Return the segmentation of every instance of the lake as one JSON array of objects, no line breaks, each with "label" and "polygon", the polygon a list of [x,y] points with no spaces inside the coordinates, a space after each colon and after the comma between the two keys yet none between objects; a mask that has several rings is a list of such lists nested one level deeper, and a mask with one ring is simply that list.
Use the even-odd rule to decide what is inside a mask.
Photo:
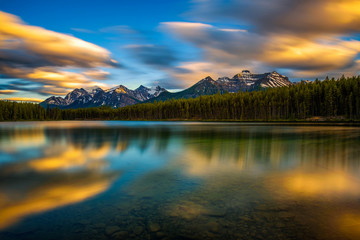
[{"label": "lake", "polygon": [[0,123],[0,239],[77,239],[282,239],[360,239],[360,128],[355,126],[297,125],[242,123],[150,122],[92,121],[66,122],[30,122]]}]

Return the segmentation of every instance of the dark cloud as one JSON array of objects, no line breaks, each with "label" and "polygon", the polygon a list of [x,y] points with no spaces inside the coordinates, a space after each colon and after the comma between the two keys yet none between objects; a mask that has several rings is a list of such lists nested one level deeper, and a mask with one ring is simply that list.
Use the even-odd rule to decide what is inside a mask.
[{"label": "dark cloud", "polygon": [[19,91],[24,92],[38,93],[38,94],[43,96],[56,95],[66,95],[69,91],[73,90],[71,88],[57,87],[57,86],[42,84],[44,83],[30,83],[23,81],[18,80],[20,81],[12,81],[8,83],[4,84],[0,84],[0,94],[8,94],[10,95],[14,93]]},{"label": "dark cloud", "polygon": [[164,88],[169,90],[176,89],[182,89],[186,86],[183,81],[179,81],[178,79],[171,77],[167,77],[169,78],[165,78],[157,80],[151,83],[150,84],[150,85],[155,86],[160,86]]},{"label": "dark cloud", "polygon": [[[24,86],[23,82],[17,81],[12,81],[12,82],[4,84],[0,84],[0,90],[7,90],[24,91],[35,92],[39,90],[40,88],[40,86],[28,86],[26,83]],[[23,85],[20,85],[21,84]]]},{"label": "dark cloud", "polygon": [[12,86],[13,85],[20,86],[26,86],[33,85],[34,83],[26,81],[20,80],[13,80],[15,81],[11,81]]},{"label": "dark cloud", "polygon": [[245,64],[256,56],[264,52],[263,42],[265,37],[255,33],[251,33],[241,29],[226,29],[218,28],[208,24],[181,22],[170,22],[162,24],[161,29],[169,33],[173,34],[177,37],[185,41],[190,43],[203,50],[204,59],[208,61],[215,61],[220,62],[225,61],[234,64]]},{"label": "dark cloud", "polygon": [[170,67],[174,65],[174,64],[180,60],[177,57],[175,52],[170,48],[166,46],[156,45],[129,45],[125,47],[137,58],[137,59],[146,64],[149,65],[160,67]]},{"label": "dark cloud", "polygon": [[199,0],[194,2],[194,8],[189,15],[194,19],[213,22],[217,20],[235,20],[237,24],[248,24],[250,29],[255,29],[262,32],[283,32],[299,34],[310,34],[314,35],[323,34],[340,34],[355,33],[360,31],[360,2],[357,0],[273,0],[253,0],[249,1],[245,0]]},{"label": "dark cloud", "polygon": [[38,67],[47,66],[49,65],[49,61],[40,56],[39,56],[28,51],[24,49],[0,49],[0,67],[6,66],[7,67],[25,67],[34,68]]},{"label": "dark cloud", "polygon": [[171,70],[175,73],[180,74],[185,74],[192,73],[192,71],[188,69],[181,67],[175,67]]}]

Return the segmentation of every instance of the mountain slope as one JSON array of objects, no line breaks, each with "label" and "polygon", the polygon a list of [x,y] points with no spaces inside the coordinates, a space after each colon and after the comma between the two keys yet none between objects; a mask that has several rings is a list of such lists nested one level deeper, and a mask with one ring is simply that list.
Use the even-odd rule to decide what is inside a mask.
[{"label": "mountain slope", "polygon": [[141,85],[140,87],[134,90],[131,90],[122,85],[120,85],[113,88],[106,90],[104,90],[98,87],[88,90],[82,88],[74,90],[66,95],[65,98],[52,96],[41,103],[42,106],[45,107],[49,104],[49,107],[58,107],[63,109],[72,108],[76,108],[97,107],[106,105],[115,108],[122,107],[139,103],[146,100],[159,96],[159,94],[166,91],[165,89],[159,86],[152,88],[148,88]]},{"label": "mountain slope", "polygon": [[222,77],[215,81],[209,76],[201,80],[192,86],[182,91],[173,93],[169,92],[165,89],[158,86],[153,88],[149,88],[141,85],[133,91],[122,85],[117,86],[106,90],[96,87],[87,90],[82,88],[76,89],[69,93],[64,98],[52,96],[40,104],[45,107],[45,106],[64,108],[76,108],[97,107],[106,105],[115,108],[122,107],[139,103],[144,102],[164,101],[169,99],[194,98],[205,95],[222,94],[227,92],[252,91],[258,90],[264,88],[271,88],[288,86],[292,84],[287,77],[276,72],[260,74],[253,74],[247,70],[243,70],[242,72],[235,75],[231,78],[227,77]]},{"label": "mountain slope", "polygon": [[201,80],[192,86],[182,91],[174,93],[166,92],[161,93],[158,97],[150,99],[150,100],[146,102],[163,101],[170,99],[179,99],[184,98],[186,99],[191,98],[195,98],[204,95],[212,95],[218,93],[224,93],[227,91],[222,87],[223,86],[216,81],[215,81],[209,76]]},{"label": "mountain slope", "polygon": [[182,99],[195,98],[204,95],[213,95],[213,94],[229,92],[250,91],[258,90],[262,88],[270,88],[288,86],[292,84],[286,76],[281,75],[275,71],[270,73],[258,74],[251,74],[249,70],[245,70],[240,74],[236,74],[233,78],[225,77],[220,78],[215,81],[209,76],[201,80],[189,88],[179,92],[173,93],[168,92],[164,92],[157,97],[151,99],[146,102],[163,101],[170,99]]}]

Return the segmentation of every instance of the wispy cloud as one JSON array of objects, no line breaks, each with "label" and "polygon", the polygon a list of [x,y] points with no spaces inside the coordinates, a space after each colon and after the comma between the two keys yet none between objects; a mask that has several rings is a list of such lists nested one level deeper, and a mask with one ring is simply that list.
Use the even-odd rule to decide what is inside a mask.
[{"label": "wispy cloud", "polygon": [[71,30],[74,30],[72,31],[83,33],[87,33],[92,34],[97,32],[92,30],[81,28],[71,28]]},{"label": "wispy cloud", "polygon": [[110,74],[110,73],[103,70],[90,70],[83,72],[83,74],[93,79],[99,80],[103,80],[107,79]]},{"label": "wispy cloud", "polygon": [[139,32],[126,25],[114,25],[116,26],[111,26],[102,28],[98,31],[106,33],[121,34],[136,34]]}]

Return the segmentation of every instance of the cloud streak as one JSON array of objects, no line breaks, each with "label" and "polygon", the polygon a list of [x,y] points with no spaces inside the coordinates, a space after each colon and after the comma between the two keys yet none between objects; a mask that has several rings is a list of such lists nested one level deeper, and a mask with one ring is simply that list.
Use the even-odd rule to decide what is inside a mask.
[{"label": "cloud streak", "polygon": [[[190,19],[202,22],[164,22],[159,25],[161,30],[201,50],[203,58],[193,62],[181,62],[182,67],[190,70],[190,74],[174,74],[172,75],[187,82],[191,74],[196,75],[208,70],[217,75],[222,75],[223,69],[248,68],[255,71],[266,71],[276,69],[290,72],[293,76],[310,77],[324,76],[328,73],[341,72],[352,74],[357,74],[359,70],[358,66],[358,55],[360,51],[360,43],[353,34],[360,32],[360,2],[352,0],[347,1],[333,0],[276,0],[272,1],[262,0],[247,1],[243,0],[199,0],[194,2],[193,9],[187,15]],[[238,24],[241,28],[233,27],[229,28],[219,27],[229,23],[229,18],[232,24]],[[217,22],[216,25],[205,23],[207,22]]]},{"label": "cloud streak", "polygon": [[11,94],[19,91],[16,90],[0,90],[0,95],[1,95]]},{"label": "cloud streak", "polygon": [[22,97],[12,97],[8,98],[5,98],[5,100],[14,101],[21,101],[30,102],[34,102],[38,103],[43,101],[43,99],[34,98]]},{"label": "cloud streak", "polygon": [[[66,34],[59,33],[42,28],[25,24],[18,17],[4,12],[0,12],[0,20],[2,23],[0,26],[0,38],[2,49],[1,54],[6,57],[6,60],[18,67],[35,67],[27,61],[34,58],[36,61],[35,66],[48,66],[71,67],[85,67],[87,68],[103,66],[116,66],[116,61],[110,58],[110,54],[106,49]],[[8,51],[3,51],[4,48]]]},{"label": "cloud streak", "polygon": [[140,45],[136,44],[138,45],[129,45],[125,46],[125,49],[129,50],[137,59],[144,63],[148,65],[151,65],[157,67],[168,67],[172,66],[179,60],[176,55],[174,51],[170,48],[166,46],[160,45],[154,45],[150,44],[146,45]]},{"label": "cloud streak", "polygon": [[[72,36],[52,31],[39,27],[29,25],[23,22],[16,16],[0,11],[0,73],[7,78],[18,78],[45,85],[48,90],[50,85],[55,88],[63,88],[63,92],[70,88],[81,86],[102,85],[91,80],[103,80],[110,74],[97,68],[101,67],[120,67],[119,63],[112,59],[109,51],[96,45],[82,40]],[[90,69],[83,72],[81,69]]]},{"label": "cloud streak", "polygon": [[203,21],[224,20],[230,20],[235,21],[239,24],[245,24],[250,26],[260,32],[284,32],[299,35],[308,34],[306,35],[339,34],[358,33],[360,30],[360,2],[356,0],[274,0],[270,1],[266,0],[254,0],[250,1],[242,0],[196,0],[193,8],[190,14],[192,18]]},{"label": "cloud streak", "polygon": [[[359,37],[360,29],[360,4],[358,0],[255,0],[251,1],[241,0],[193,0],[188,12],[181,15],[182,21],[160,23],[158,28],[150,30],[134,25],[124,25],[120,22],[113,22],[114,26],[105,27],[95,31],[79,28],[70,28],[76,32],[87,33],[103,37],[119,47],[113,50],[127,60],[127,65],[137,70],[129,73],[137,76],[118,75],[120,79],[132,79],[147,82],[158,77],[157,83],[172,88],[185,88],[208,75],[215,77],[229,76],[246,68],[254,72],[263,72],[275,70],[282,72],[290,77],[305,78],[358,74],[360,69],[359,59],[360,45]],[[30,91],[42,95],[64,95],[75,87],[105,86],[101,81],[111,78],[107,68],[122,66],[112,58],[108,50],[70,35],[60,33],[24,23],[19,17],[0,11],[0,76],[4,78],[17,78],[18,83],[2,84],[0,88],[3,96],[19,96],[22,91]]]},{"label": "cloud streak", "polygon": [[[104,79],[109,73],[102,71],[87,71],[83,73],[79,73],[67,71],[62,70],[58,68],[48,67],[32,68],[16,68],[2,67],[2,73],[8,76],[16,78],[28,80],[42,86],[32,87],[18,87],[13,85],[11,88],[16,90],[27,91],[34,91],[40,94],[45,95],[53,94],[58,95],[65,95],[70,90],[83,87],[96,85],[102,87],[107,87],[107,85],[105,84],[93,81],[91,78],[95,79]],[[87,77],[89,76],[92,78]]]}]

